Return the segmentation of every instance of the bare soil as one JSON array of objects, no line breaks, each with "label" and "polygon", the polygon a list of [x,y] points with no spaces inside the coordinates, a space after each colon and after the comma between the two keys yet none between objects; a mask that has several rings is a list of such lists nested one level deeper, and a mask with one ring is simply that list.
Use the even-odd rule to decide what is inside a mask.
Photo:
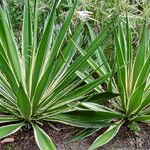
[{"label": "bare soil", "polygon": [[[150,150],[150,125],[140,124],[141,130],[138,135],[133,134],[126,126],[123,126],[117,136],[110,142],[104,146],[96,150]],[[102,131],[99,131],[93,135],[81,141],[72,143],[67,143],[67,142],[71,137],[73,135],[80,131],[81,129],[69,126],[58,124],[56,124],[53,126],[49,124],[45,124],[43,128],[49,135],[52,138],[56,145],[58,150],[87,150],[89,146],[94,140]],[[33,132],[31,129],[23,129],[14,134],[9,137],[14,139],[14,142],[3,144],[0,145],[0,150],[39,150],[36,144],[34,139]]]}]

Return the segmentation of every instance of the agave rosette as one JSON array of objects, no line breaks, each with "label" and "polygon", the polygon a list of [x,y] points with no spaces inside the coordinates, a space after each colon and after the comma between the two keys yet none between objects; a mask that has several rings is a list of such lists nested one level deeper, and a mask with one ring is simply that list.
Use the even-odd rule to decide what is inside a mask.
[{"label": "agave rosette", "polygon": [[[120,95],[113,100],[109,101],[109,105],[111,106],[111,110],[109,107],[105,107],[105,110],[115,111],[113,113],[121,113],[123,117],[116,117],[115,114],[112,114],[111,118],[117,118],[112,120],[115,122],[102,134],[99,136],[89,148],[89,150],[95,149],[105,144],[111,140],[119,131],[120,127],[128,120],[130,123],[129,127],[136,129],[139,129],[137,122],[150,122],[150,110],[149,112],[150,104],[150,53],[149,29],[145,20],[143,27],[143,29],[138,45],[133,47],[132,40],[132,34],[128,20],[128,16],[125,24],[119,19],[117,29],[115,26],[114,35],[114,48],[113,59],[114,65],[110,65],[108,62],[102,47],[99,47],[95,52],[95,59],[92,57],[87,60],[88,63],[91,68],[96,71],[97,75],[102,76],[106,75],[110,72],[113,72],[111,77],[105,81],[105,86],[108,87],[104,89],[103,86],[99,86],[94,89],[98,92],[96,93],[101,93],[105,91],[109,92],[120,93]],[[82,102],[83,106],[91,110],[96,114],[97,112],[101,112],[104,106],[101,105],[97,98],[93,101],[90,100],[86,102]],[[87,137],[102,128],[96,129],[90,128],[85,130],[84,130],[72,139],[72,141],[81,139]],[[79,75],[82,80],[87,74],[88,76],[85,81],[88,83],[92,82],[94,80],[93,76],[89,74],[87,69],[86,74],[81,71]],[[87,22],[87,27],[89,30],[91,40],[93,40],[96,36],[93,30]],[[87,54],[82,48],[78,47],[82,55]],[[96,70],[94,69],[101,65],[103,66]],[[99,114],[100,116],[105,115],[104,120],[107,114]]]},{"label": "agave rosette", "polygon": [[[57,121],[81,127],[91,127],[95,125],[95,120],[97,119],[97,115],[89,120],[87,120],[87,114],[93,113],[87,109],[85,113],[79,117],[75,118],[72,110],[81,109],[77,107],[80,103],[78,102],[86,99],[89,92],[98,86],[108,78],[111,74],[111,72],[87,84],[80,85],[84,80],[79,79],[78,74],[87,67],[86,61],[100,45],[107,35],[107,32],[111,24],[111,22],[86,49],[86,53],[84,56],[79,54],[76,47],[78,40],[80,34],[83,26],[83,22],[79,23],[73,32],[67,36],[77,3],[77,0],[74,3],[60,30],[60,31],[55,32],[56,9],[60,1],[54,1],[53,6],[46,22],[43,34],[39,41],[37,40],[38,26],[38,1],[35,0],[34,7],[34,13],[33,20],[31,20],[31,10],[29,0],[25,0],[24,11],[22,37],[22,43],[21,48],[18,44],[14,35],[8,11],[6,4],[4,7],[0,6],[0,125],[1,123],[0,132],[0,139],[1,139],[17,131],[22,127],[27,125],[31,125],[34,131],[35,138],[39,148],[43,150],[50,149],[57,149],[51,139],[40,126],[43,121]],[[109,122],[103,121],[103,118],[99,117],[96,126],[98,127],[106,125]],[[108,113],[105,119],[111,118],[114,112],[107,111],[103,108],[100,114]],[[115,94],[107,93],[102,99],[102,101],[106,100],[108,95],[109,94],[109,98],[117,96]],[[70,115],[69,117],[62,119],[65,112]],[[100,94],[96,95],[92,94],[90,98],[100,96]],[[116,117],[120,118],[120,114],[116,113]],[[86,75],[84,79],[89,78]]]}]

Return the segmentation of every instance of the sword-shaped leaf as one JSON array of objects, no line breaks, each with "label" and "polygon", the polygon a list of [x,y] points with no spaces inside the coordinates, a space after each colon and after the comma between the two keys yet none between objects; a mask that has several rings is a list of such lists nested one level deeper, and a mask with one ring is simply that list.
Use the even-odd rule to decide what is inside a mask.
[{"label": "sword-shaped leaf", "polygon": [[22,85],[20,83],[19,91],[18,89],[17,102],[17,106],[20,112],[26,120],[29,120],[31,113],[31,105],[29,100],[26,94]]},{"label": "sword-shaped leaf", "polygon": [[56,148],[54,144],[48,135],[39,127],[35,124],[32,124],[34,130],[34,134],[36,142],[40,149],[41,150],[56,150]]},{"label": "sword-shaped leaf", "polygon": [[106,131],[96,139],[92,145],[90,146],[88,150],[93,150],[107,143],[115,137],[119,130],[122,124],[123,123],[118,123],[120,124],[110,126],[107,131]]},{"label": "sword-shaped leaf", "polygon": [[0,129],[0,139],[4,138],[5,137],[18,131],[23,125],[24,124],[11,124],[13,125],[9,125],[1,126]]}]

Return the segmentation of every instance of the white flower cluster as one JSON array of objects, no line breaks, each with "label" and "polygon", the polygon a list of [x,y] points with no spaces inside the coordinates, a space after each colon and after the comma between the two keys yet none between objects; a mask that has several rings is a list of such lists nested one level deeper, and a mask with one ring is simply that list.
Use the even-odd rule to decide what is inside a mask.
[{"label": "white flower cluster", "polygon": [[79,18],[83,20],[84,21],[89,20],[87,19],[91,19],[91,15],[94,13],[89,11],[84,10],[86,11],[76,11],[77,14]]}]

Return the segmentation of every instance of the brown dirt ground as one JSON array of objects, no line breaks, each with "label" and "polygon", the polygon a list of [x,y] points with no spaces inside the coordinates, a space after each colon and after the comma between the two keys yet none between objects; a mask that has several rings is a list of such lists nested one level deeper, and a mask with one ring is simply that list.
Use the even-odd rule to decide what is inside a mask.
[{"label": "brown dirt ground", "polygon": [[[150,126],[144,124],[140,124],[141,130],[138,135],[136,135],[129,131],[127,127],[123,126],[117,136],[110,142],[104,146],[96,150],[150,150]],[[78,142],[70,143],[66,144],[66,142],[69,138],[80,130],[80,129],[64,125],[59,124],[55,124],[55,127],[59,129],[59,130],[53,129],[51,125],[46,124],[45,126],[44,124],[44,130],[48,132],[48,133],[56,144],[58,150],[87,150],[89,146],[94,140],[102,131],[99,131],[93,135],[83,140]],[[28,129],[23,129],[23,130],[16,133],[10,136],[10,137],[15,139],[14,142],[0,145],[0,150],[39,150],[36,144],[34,139],[32,130]]]}]

